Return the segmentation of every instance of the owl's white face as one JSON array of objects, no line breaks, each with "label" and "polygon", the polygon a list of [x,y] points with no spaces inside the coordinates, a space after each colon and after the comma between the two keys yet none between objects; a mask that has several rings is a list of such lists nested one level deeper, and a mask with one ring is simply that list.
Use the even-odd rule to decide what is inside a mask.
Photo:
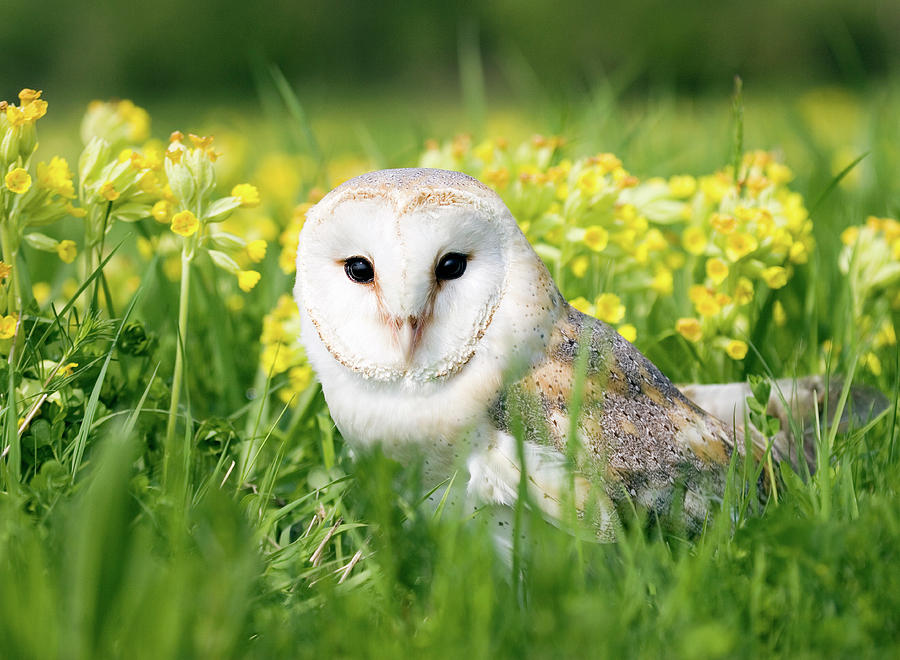
[{"label": "owl's white face", "polygon": [[310,214],[301,234],[296,294],[324,346],[337,362],[367,379],[379,381],[426,381],[451,376],[470,360],[491,323],[505,290],[509,265],[509,235],[516,223],[484,205],[397,199],[389,193],[384,195],[345,195]]}]

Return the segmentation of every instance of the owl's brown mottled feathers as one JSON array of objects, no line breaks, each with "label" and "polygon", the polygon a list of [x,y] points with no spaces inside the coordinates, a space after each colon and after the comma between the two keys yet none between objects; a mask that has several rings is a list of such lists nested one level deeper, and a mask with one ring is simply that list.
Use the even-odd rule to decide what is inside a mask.
[{"label": "owl's brown mottled feathers", "polygon": [[[607,495],[617,504],[628,499],[663,514],[669,512],[675,492],[684,492],[683,510],[695,522],[703,521],[707,499],[721,497],[726,469],[736,446],[743,452],[744,435],[698,407],[673,385],[642,353],[607,324],[566,305],[552,332],[545,358],[533,365],[521,379],[508,387],[496,408],[495,421],[501,429],[508,430],[511,407],[521,414],[528,440],[550,444],[564,455],[570,430],[570,406],[573,399],[574,374],[580,362],[584,371],[583,394],[577,433],[582,445],[580,464],[582,473],[601,474]],[[751,431],[751,445],[757,458],[765,451],[765,440]]]}]

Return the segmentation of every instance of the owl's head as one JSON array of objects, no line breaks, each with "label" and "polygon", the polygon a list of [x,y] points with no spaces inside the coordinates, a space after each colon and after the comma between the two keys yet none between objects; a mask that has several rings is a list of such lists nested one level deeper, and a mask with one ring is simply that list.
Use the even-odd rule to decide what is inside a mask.
[{"label": "owl's head", "polygon": [[[490,327],[508,286],[512,263],[521,258],[523,250],[533,254],[506,207],[494,192],[466,174],[432,169],[396,169],[369,173],[349,180],[328,194],[309,212],[300,236],[295,294],[302,313],[312,324],[318,339],[335,361],[366,378],[382,381],[439,379],[454,374],[472,358]],[[312,338],[304,337],[309,349]]]}]

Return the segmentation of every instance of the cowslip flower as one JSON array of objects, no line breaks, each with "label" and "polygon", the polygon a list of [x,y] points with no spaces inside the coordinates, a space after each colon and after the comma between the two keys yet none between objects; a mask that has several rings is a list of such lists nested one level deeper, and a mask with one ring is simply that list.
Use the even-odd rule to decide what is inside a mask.
[{"label": "cowslip flower", "polygon": [[705,268],[707,276],[717,285],[721,284],[727,277],[729,272],[729,268],[725,262],[718,258],[711,258],[706,263]]},{"label": "cowslip flower", "polygon": [[17,167],[5,175],[5,181],[7,188],[12,192],[18,194],[23,194],[29,190],[32,183],[32,179],[29,173],[21,167]]},{"label": "cowslip flower", "polygon": [[242,207],[250,208],[258,206],[260,203],[260,199],[258,189],[251,184],[239,184],[234,186],[231,192],[231,195],[240,199]]},{"label": "cowslip flower", "polygon": [[730,261],[735,262],[755,251],[758,247],[758,242],[756,238],[751,235],[739,232],[729,235],[726,245],[725,250],[726,255]]},{"label": "cowslip flower", "polygon": [[607,230],[599,226],[590,226],[585,231],[583,241],[587,247],[596,252],[600,252],[608,246],[609,234]]},{"label": "cowslip flower", "polygon": [[250,270],[242,270],[237,273],[238,283],[240,289],[246,292],[251,291],[257,284],[260,280],[261,276],[259,272]]},{"label": "cowslip flower", "polygon": [[189,237],[198,231],[200,224],[198,218],[190,211],[186,210],[175,214],[172,218],[171,225],[171,231],[184,237]]},{"label": "cowslip flower", "polygon": [[774,322],[777,326],[782,327],[787,323],[787,315],[781,301],[775,301],[772,312]]},{"label": "cowslip flower", "polygon": [[68,264],[73,262],[77,254],[77,250],[75,242],[68,239],[66,239],[59,242],[55,248],[58,256],[63,262]]},{"label": "cowslip flower", "polygon": [[623,324],[617,328],[618,332],[623,338],[632,343],[636,340],[637,336],[637,332],[635,326],[631,324]]},{"label": "cowslip flower", "polygon": [[592,312],[592,306],[590,302],[582,296],[579,296],[569,301],[570,306],[583,313],[588,314]]},{"label": "cowslip flower", "polygon": [[754,293],[753,283],[747,277],[741,277],[736,284],[734,294],[734,301],[739,305],[745,305],[752,301]]},{"label": "cowslip flower", "polygon": [[156,221],[168,225],[171,211],[171,204],[166,200],[160,200],[155,203],[151,209],[151,214]]},{"label": "cowslip flower", "polygon": [[8,264],[0,260],[0,281],[6,280],[10,276],[12,272],[12,267]]},{"label": "cowslip flower", "polygon": [[98,190],[98,194],[102,197],[108,201],[114,201],[118,199],[121,194],[116,190],[111,182],[106,182],[102,184]]},{"label": "cowslip flower", "polygon": [[250,260],[257,263],[263,261],[266,255],[267,245],[266,240],[254,240],[247,243],[246,250]]},{"label": "cowslip flower", "polygon": [[585,255],[580,255],[575,257],[570,264],[570,268],[574,276],[580,279],[586,274],[590,264],[590,260]]},{"label": "cowslip flower", "polygon": [[9,339],[14,336],[17,322],[17,316],[13,315],[7,315],[0,318],[0,339]]},{"label": "cowslip flower", "polygon": [[692,176],[674,176],[669,179],[668,184],[669,190],[672,195],[677,198],[686,198],[691,196],[695,193],[697,186],[696,179]]},{"label": "cowslip flower", "polygon": [[748,351],[748,345],[744,341],[733,339],[727,343],[725,350],[728,356],[735,360],[742,360],[745,358]]},{"label": "cowslip flower", "polygon": [[597,297],[595,304],[596,315],[599,319],[612,324],[617,324],[621,322],[625,314],[625,307],[617,295],[610,293],[604,293]]},{"label": "cowslip flower", "polygon": [[703,254],[707,245],[707,237],[701,228],[693,226],[686,228],[682,236],[682,244],[686,251],[696,256]]},{"label": "cowslip flower", "polygon": [[53,156],[49,164],[40,161],[37,166],[37,176],[39,185],[44,188],[48,189],[65,198],[72,199],[75,197],[75,193],[73,181],[73,175],[66,160],[57,156]]},{"label": "cowslip flower", "polygon": [[699,320],[695,318],[680,318],[676,321],[675,330],[686,339],[692,342],[697,342],[702,339],[703,333],[701,324]]},{"label": "cowslip flower", "polygon": [[771,289],[779,289],[785,286],[788,280],[788,273],[786,269],[780,266],[773,266],[763,270],[761,274],[762,278]]},{"label": "cowslip flower", "polygon": [[710,217],[710,223],[717,232],[727,235],[733,233],[737,225],[736,219],[732,216],[719,213],[713,213]]}]

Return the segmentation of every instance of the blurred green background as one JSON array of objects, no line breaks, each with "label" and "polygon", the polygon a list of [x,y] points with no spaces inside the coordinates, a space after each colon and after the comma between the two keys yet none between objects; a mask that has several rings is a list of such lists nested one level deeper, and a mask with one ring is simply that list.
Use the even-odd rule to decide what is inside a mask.
[{"label": "blurred green background", "polygon": [[25,80],[32,87],[52,90],[56,102],[82,103],[93,98],[125,95],[150,108],[170,97],[227,100],[255,94],[254,63],[275,62],[291,82],[305,87],[341,90],[380,87],[420,94],[455,94],[458,90],[458,53],[472,43],[479,44],[490,100],[523,99],[536,90],[562,94],[593,87],[598,79],[610,78],[629,91],[660,87],[677,92],[727,92],[736,73],[751,87],[836,83],[859,87],[896,72],[900,63],[900,3],[875,0],[758,0],[754,2],[722,2],[717,0],[604,2],[577,0],[561,4],[549,0],[445,3],[333,1],[329,3],[220,0],[159,0],[137,4],[103,0],[91,3],[44,0],[33,3],[5,3],[0,29],[3,57],[2,97],[12,99]]}]

